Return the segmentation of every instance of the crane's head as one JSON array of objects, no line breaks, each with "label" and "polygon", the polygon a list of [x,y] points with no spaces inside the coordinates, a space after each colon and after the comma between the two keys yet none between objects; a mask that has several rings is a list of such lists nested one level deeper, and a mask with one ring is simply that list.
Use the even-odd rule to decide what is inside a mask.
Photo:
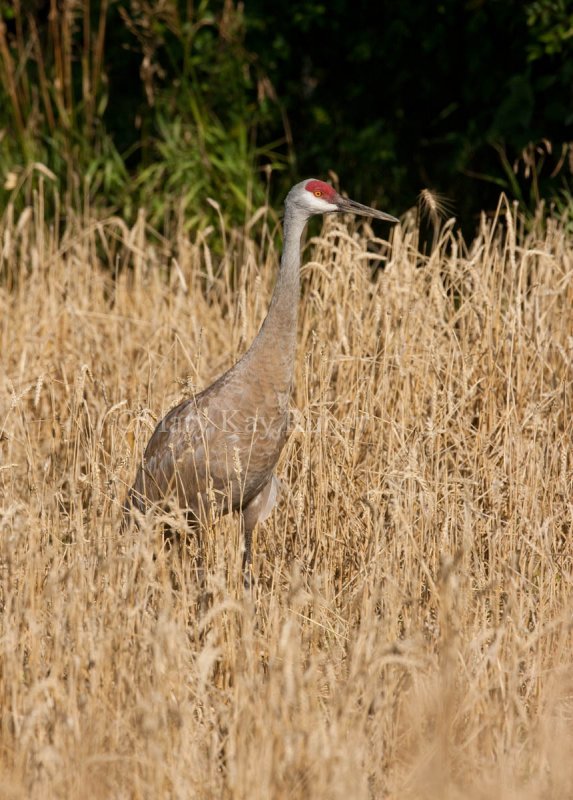
[{"label": "crane's head", "polygon": [[388,214],[369,207],[343,197],[328,183],[315,179],[306,179],[292,188],[286,198],[285,205],[293,205],[299,213],[305,213],[307,217],[319,214],[342,212],[346,212],[383,220],[393,223],[397,223],[398,219]]}]

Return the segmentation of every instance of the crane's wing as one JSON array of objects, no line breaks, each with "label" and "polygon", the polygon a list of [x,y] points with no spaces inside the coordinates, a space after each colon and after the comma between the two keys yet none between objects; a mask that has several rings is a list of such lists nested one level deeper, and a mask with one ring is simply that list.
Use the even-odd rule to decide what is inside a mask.
[{"label": "crane's wing", "polygon": [[246,379],[244,374],[232,369],[207,389],[173,408],[158,424],[147,446],[130,497],[130,503],[143,512],[150,506],[175,497],[177,505],[202,518],[214,501],[223,513],[247,505],[269,481],[286,437],[288,407],[283,395],[273,401],[275,393],[270,390],[264,377],[256,376]]},{"label": "crane's wing", "polygon": [[148,506],[175,497],[178,506],[192,511],[201,518],[213,501],[224,512],[248,502],[267,482],[278,457],[284,438],[274,430],[270,431],[254,417],[242,411],[240,400],[229,410],[212,397],[197,395],[171,410],[158,424],[146,448],[130,497],[130,503],[143,513]]},{"label": "crane's wing", "polygon": [[217,421],[208,419],[208,410],[200,400],[199,395],[176,406],[159,422],[147,445],[132,492],[133,504],[143,511],[148,506],[175,497],[180,507],[197,511],[207,494],[210,485],[217,490],[223,488],[227,471],[220,462],[221,448],[217,446]]}]

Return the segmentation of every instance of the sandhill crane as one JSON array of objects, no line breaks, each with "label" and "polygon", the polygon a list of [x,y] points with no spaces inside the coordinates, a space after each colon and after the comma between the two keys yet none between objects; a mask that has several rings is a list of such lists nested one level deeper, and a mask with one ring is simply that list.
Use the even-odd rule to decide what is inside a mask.
[{"label": "sandhill crane", "polygon": [[284,241],[279,273],[267,315],[259,332],[248,350],[239,361],[206,389],[176,406],[158,424],[147,446],[133,486],[124,505],[128,515],[134,507],[142,514],[151,507],[175,502],[186,514],[192,524],[208,524],[214,504],[220,513],[238,511],[242,514],[244,529],[243,573],[246,589],[250,586],[252,533],[255,525],[268,517],[278,498],[278,482],[273,472],[287,437],[288,408],[293,379],[300,280],[300,246],[303,229],[312,215],[342,212],[350,212],[394,223],[399,221],[394,217],[342,197],[330,184],[314,179],[307,179],[294,186],[285,198]]}]

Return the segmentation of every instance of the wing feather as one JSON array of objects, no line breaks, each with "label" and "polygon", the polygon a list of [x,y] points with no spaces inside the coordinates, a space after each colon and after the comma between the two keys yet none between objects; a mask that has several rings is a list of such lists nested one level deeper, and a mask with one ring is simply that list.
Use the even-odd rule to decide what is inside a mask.
[{"label": "wing feather", "polygon": [[140,499],[143,506],[162,502],[166,498],[175,496],[178,505],[197,514],[209,506],[209,498],[215,496],[224,511],[245,506],[268,482],[286,438],[288,406],[284,399],[288,394],[270,392],[268,382],[260,379],[245,385],[244,377],[227,373],[206,390],[177,405],[159,422],[146,448],[132,492]]}]

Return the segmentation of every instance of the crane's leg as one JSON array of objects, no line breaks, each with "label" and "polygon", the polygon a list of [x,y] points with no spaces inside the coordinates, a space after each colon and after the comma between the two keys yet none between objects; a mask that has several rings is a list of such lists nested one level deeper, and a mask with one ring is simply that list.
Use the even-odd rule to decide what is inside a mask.
[{"label": "crane's leg", "polygon": [[242,562],[243,582],[244,588],[249,591],[252,587],[252,552],[251,548],[252,540],[252,534],[253,530],[246,527],[245,524],[244,535],[244,549]]},{"label": "crane's leg", "polygon": [[245,545],[242,564],[243,570],[243,582],[246,590],[250,590],[252,585],[252,532],[257,523],[264,521],[270,514],[277,502],[280,488],[280,484],[274,473],[260,492],[242,510],[244,529],[244,537]]}]

